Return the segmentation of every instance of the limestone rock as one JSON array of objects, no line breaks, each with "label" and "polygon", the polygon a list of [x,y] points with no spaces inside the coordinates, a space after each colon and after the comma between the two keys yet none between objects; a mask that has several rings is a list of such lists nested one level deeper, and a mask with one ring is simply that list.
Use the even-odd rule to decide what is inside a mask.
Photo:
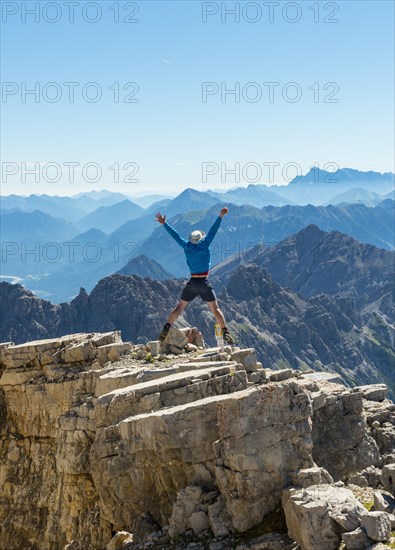
[{"label": "limestone rock", "polygon": [[380,469],[374,466],[371,466],[361,471],[351,474],[348,478],[347,483],[355,485],[362,487],[371,487],[376,488],[379,486],[380,482],[381,473]]},{"label": "limestone rock", "polygon": [[108,361],[113,362],[117,361],[123,355],[131,351],[132,347],[130,343],[124,343],[120,342],[118,343],[113,343],[104,345],[97,348],[98,358],[100,365],[104,366]]},{"label": "limestone rock", "polygon": [[192,513],[189,518],[189,523],[194,533],[197,534],[208,529],[209,527],[209,523],[207,515],[204,511],[200,510]]},{"label": "limestone rock", "polygon": [[121,332],[119,331],[111,331],[113,332],[102,333],[93,335],[91,339],[93,346],[98,347],[110,344],[117,343],[121,343],[122,341],[121,336]]},{"label": "limestone rock", "polygon": [[342,534],[342,539],[346,546],[347,550],[362,550],[366,549],[371,546],[371,539],[367,536],[366,532],[363,528],[359,527],[352,532],[346,532]]},{"label": "limestone rock", "polygon": [[[355,531],[360,527],[361,505],[343,498],[341,477],[358,474],[370,483],[378,483],[378,467],[387,464],[387,483],[395,457],[395,406],[388,401],[373,401],[367,389],[352,391],[315,372],[312,378],[289,369],[278,371],[254,367],[254,351],[235,349],[237,361],[232,359],[232,348],[196,350],[197,329],[182,329],[177,336],[179,356],[162,355],[147,362],[148,345],[122,343],[119,332],[83,333],[0,348],[0,478],[2,482],[0,546],[7,549],[36,547],[42,550],[104,548],[112,542],[126,548],[171,547],[166,528],[200,545],[210,530],[217,539],[207,546],[235,548],[237,534],[258,526],[281,504],[281,491],[292,483],[303,486],[285,490],[283,503],[300,519],[303,532],[314,526],[314,537],[318,537],[318,519],[324,527],[317,544],[331,544],[345,530]],[[274,534],[245,543],[252,550],[288,548],[289,538]],[[133,532],[134,542],[121,541],[121,532]],[[272,373],[278,374],[277,380],[269,380]],[[388,513],[390,523],[395,521]]]},{"label": "limestone rock", "polygon": [[313,411],[315,411],[319,409],[325,405],[326,403],[326,396],[325,392],[320,391],[316,391],[311,393],[312,402],[313,406]]},{"label": "limestone rock", "polygon": [[183,350],[185,346],[188,342],[188,336],[186,336],[185,332],[181,330],[174,327],[171,327],[163,343],[163,349],[169,348],[172,346]]},{"label": "limestone rock", "polygon": [[107,545],[106,548],[108,550],[121,550],[124,546],[124,544],[133,542],[133,536],[132,534],[125,531],[120,531],[115,534],[115,535]]},{"label": "limestone rock", "polygon": [[395,496],[395,463],[390,463],[392,464],[386,464],[383,468],[381,476],[381,480],[384,487],[384,488]]},{"label": "limestone rock", "polygon": [[333,483],[333,479],[327,471],[323,468],[316,466],[312,466],[311,468],[307,468],[299,470],[293,477],[293,484],[300,487],[304,488],[308,487],[312,485],[329,484]]},{"label": "limestone rock", "polygon": [[232,528],[232,523],[231,518],[226,509],[226,503],[221,495],[214,503],[208,506],[208,512],[209,524],[212,531],[215,537],[222,537],[228,535]]},{"label": "limestone rock", "polygon": [[266,371],[262,369],[258,369],[257,371],[250,373],[248,377],[249,381],[254,383],[255,384],[259,384],[267,382]]},{"label": "limestone rock", "polygon": [[344,389],[334,392],[332,386],[323,385],[321,389],[327,393],[325,405],[314,411],[313,420],[313,456],[315,463],[327,469],[335,481],[345,478],[349,474],[371,466],[376,466],[380,464],[380,453],[377,443],[370,434],[364,414],[362,393],[349,391]]},{"label": "limestone rock", "polygon": [[162,351],[165,353],[181,354],[185,351],[195,351],[199,347],[203,347],[204,344],[202,336],[196,327],[179,329],[175,327],[171,327],[162,345]]},{"label": "limestone rock", "polygon": [[359,527],[362,517],[367,513],[362,504],[357,501],[352,492],[347,489],[328,484],[312,486],[304,489],[289,489],[284,491],[283,505],[289,536],[296,541],[305,550],[334,550],[339,545],[340,537],[339,531],[351,531]]},{"label": "limestone rock", "polygon": [[277,382],[291,378],[293,376],[293,372],[292,369],[282,369],[282,370],[271,372],[269,377],[271,381],[273,381]]},{"label": "limestone rock", "polygon": [[369,385],[363,386],[358,386],[352,389],[356,392],[361,392],[365,400],[376,401],[380,402],[384,400],[387,396],[388,390],[385,384],[373,384]]},{"label": "limestone rock", "polygon": [[381,511],[386,512],[390,514],[393,514],[395,510],[395,499],[389,495],[381,492],[374,492],[374,509],[377,511]]},{"label": "limestone rock", "polygon": [[254,348],[245,349],[233,352],[231,355],[232,360],[236,361],[237,363],[241,363],[247,372],[252,372],[256,371],[258,367],[257,362],[256,352]]},{"label": "limestone rock", "polygon": [[388,540],[390,536],[391,528],[391,522],[389,516],[385,512],[377,511],[369,512],[362,519],[362,526],[365,530],[367,534],[372,540],[380,542]]},{"label": "limestone rock", "polygon": [[[308,421],[311,410],[308,394],[291,380],[280,385],[269,384],[226,395],[210,397],[200,401],[130,417],[121,421],[118,425],[98,433],[91,452],[91,461],[95,483],[103,495],[102,504],[111,522],[130,522],[132,517],[148,511],[156,518],[170,518],[175,493],[192,482],[196,485],[218,487],[223,497],[234,528],[243,531],[259,523],[267,513],[275,509],[281,500],[281,489],[291,482],[293,471],[311,465],[310,451],[311,447],[310,437],[311,427]],[[124,491],[131,491],[127,509],[120,505]],[[287,457],[286,461],[279,462],[279,456]]]},{"label": "limestone rock", "polygon": [[207,516],[203,511],[198,509],[202,507],[203,499],[203,490],[199,487],[193,486],[189,486],[184,489],[178,491],[176,500],[174,504],[169,524],[169,534],[171,538],[184,533],[188,528],[192,528],[196,534],[197,533],[208,528],[209,525]]}]

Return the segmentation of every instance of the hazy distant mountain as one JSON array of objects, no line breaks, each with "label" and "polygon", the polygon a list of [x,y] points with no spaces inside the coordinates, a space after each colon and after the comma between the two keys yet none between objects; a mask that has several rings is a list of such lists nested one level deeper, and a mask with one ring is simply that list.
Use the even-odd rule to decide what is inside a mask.
[{"label": "hazy distant mountain", "polygon": [[86,211],[86,213],[92,212],[101,206],[111,206],[118,203],[128,199],[128,197],[122,193],[116,192],[106,191],[108,190],[96,191],[92,190],[92,191],[85,193],[79,193],[71,197],[74,201],[83,207]]},{"label": "hazy distant mountain", "polygon": [[380,203],[383,199],[383,195],[370,191],[368,191],[362,188],[354,188],[334,196],[327,204],[331,204],[336,205],[346,203],[358,203],[363,204],[366,206],[375,206]]},{"label": "hazy distant mountain", "polygon": [[114,197],[116,200],[116,202],[120,202],[118,201],[127,197],[121,193],[109,191],[105,189],[104,189],[100,191],[94,190],[92,190],[88,192],[82,192],[72,196],[72,198],[79,198],[83,196],[87,196],[95,200],[95,201],[99,201],[109,197]]},{"label": "hazy distant mountain", "polygon": [[111,192],[111,193],[96,200],[97,206],[111,206],[128,199],[129,198],[125,195],[121,193],[117,193]]},{"label": "hazy distant mountain", "polygon": [[154,220],[154,218],[152,214],[144,216],[135,219],[129,220],[119,227],[108,236],[108,245],[111,246],[117,244],[121,246],[126,243],[131,243],[131,242],[139,244],[151,234],[153,230],[158,224]]},{"label": "hazy distant mountain", "polygon": [[154,203],[159,201],[166,200],[166,199],[170,200],[169,196],[165,195],[155,194],[148,194],[150,195],[146,195],[138,197],[131,196],[132,201],[140,206],[145,209],[149,207]]},{"label": "hazy distant mountain", "polygon": [[98,201],[89,196],[85,194],[81,194],[79,197],[75,196],[71,197],[76,204],[85,212],[85,214],[92,212],[97,209],[100,205]]},{"label": "hazy distant mountain", "polygon": [[[69,227],[71,233],[60,233],[60,239],[53,238],[56,232],[51,230],[51,225],[45,225],[44,241],[56,242],[50,253],[57,253],[54,246],[59,242],[60,258],[53,261],[41,257],[37,263],[34,256],[28,256],[27,261],[22,262],[19,250],[7,256],[7,262],[2,264],[2,275],[10,277],[21,277],[25,285],[41,295],[50,297],[53,302],[70,300],[82,285],[90,291],[99,279],[119,270],[131,260],[143,253],[157,262],[176,277],[188,276],[188,272],[182,251],[165,231],[154,220],[154,212],[147,212],[140,217],[125,223],[110,234],[85,232],[85,236],[73,226]],[[214,265],[231,256],[237,251],[252,247],[258,243],[275,244],[312,223],[326,231],[338,230],[364,242],[388,249],[394,248],[394,202],[387,198],[373,209],[360,204],[350,204],[339,206],[269,206],[259,209],[249,205],[233,206],[227,201],[231,213],[225,217],[221,228],[212,246],[212,260]],[[168,221],[176,227],[184,237],[188,237],[191,230],[201,228],[207,232],[225,202],[220,201],[207,209],[204,204],[219,200],[209,194],[186,190],[163,207],[156,209],[167,215]],[[183,210],[191,203],[198,209],[192,212]],[[6,240],[17,240],[9,232]],[[29,237],[35,233],[29,231]]]},{"label": "hazy distant mountain", "polygon": [[0,208],[0,214],[7,214],[15,212],[22,212],[24,211],[20,208],[18,207],[8,208],[4,208],[2,205]]},{"label": "hazy distant mountain", "polygon": [[2,277],[19,277],[24,278],[28,276],[30,280],[35,277],[41,277],[56,266],[61,250],[60,244],[69,241],[78,231],[75,225],[60,218],[56,218],[37,210],[32,212],[17,211],[13,212],[3,212],[0,216],[0,230],[2,250],[0,273]]},{"label": "hazy distant mountain", "polygon": [[387,209],[390,213],[395,207],[395,202],[393,198],[386,198],[377,205],[378,208]]},{"label": "hazy distant mountain", "polygon": [[355,181],[361,183],[360,187],[367,189],[373,185],[376,189],[370,189],[379,192],[378,189],[381,185],[385,187],[390,184],[394,185],[394,174],[390,172],[384,173],[369,171],[365,172],[349,168],[345,168],[339,169],[335,172],[330,172],[314,167],[307,174],[295,177],[289,184],[292,188],[293,186],[318,185],[343,186],[344,190],[359,187],[355,185]]},{"label": "hazy distant mountain", "polygon": [[270,190],[267,186],[258,184],[256,185],[251,184],[246,187],[239,187],[222,193],[211,191],[207,191],[212,195],[216,197],[221,201],[225,203],[229,201],[234,204],[240,205],[247,204],[252,205],[259,208],[267,205],[280,206],[288,204],[293,204],[293,202]]},{"label": "hazy distant mountain", "polygon": [[331,200],[334,196],[354,188],[361,188],[379,194],[384,194],[394,189],[394,173],[364,172],[348,168],[340,169],[333,173],[314,167],[305,175],[299,176],[295,178],[286,186],[272,186],[271,190],[276,193],[299,204],[324,204]]},{"label": "hazy distant mountain", "polygon": [[127,199],[126,195],[106,191],[98,192],[93,191],[89,193],[82,193],[70,197],[66,196],[62,196],[41,194],[32,194],[28,196],[22,196],[14,194],[0,197],[0,201],[1,209],[9,209],[18,208],[24,211],[30,212],[35,210],[39,210],[52,216],[57,217],[61,217],[69,221],[76,222],[91,212],[102,206],[109,206]]},{"label": "hazy distant mountain", "polygon": [[176,214],[194,211],[206,210],[215,204],[217,204],[222,201],[207,192],[202,192],[191,188],[187,188],[169,202],[166,208],[167,216],[172,216]]},{"label": "hazy distant mountain", "polygon": [[148,215],[154,216],[152,218],[153,220],[154,218],[155,213],[159,211],[163,211],[165,212],[172,199],[166,198],[155,202],[145,209],[145,216],[148,217]]},{"label": "hazy distant mountain", "polygon": [[140,255],[135,258],[131,259],[126,265],[117,272],[117,274],[124,275],[137,275],[143,278],[148,277],[155,280],[162,280],[171,279],[173,276],[160,265],[160,264],[144,255]]},{"label": "hazy distant mountain", "polygon": [[72,241],[77,242],[82,245],[90,243],[96,243],[100,245],[104,245],[107,241],[108,235],[99,229],[95,228],[90,228],[90,229],[73,237]]},{"label": "hazy distant mountain", "polygon": [[26,212],[31,212],[38,210],[57,218],[63,218],[68,221],[75,222],[83,216],[84,216],[86,212],[79,203],[68,197],[41,195],[35,195],[33,194],[26,197],[15,195],[1,196],[0,200],[2,209],[3,208],[9,209],[17,207]]},{"label": "hazy distant mountain", "polygon": [[[311,224],[315,224],[325,231],[337,230],[350,235],[363,242],[367,242],[386,249],[394,249],[394,209],[379,206],[371,208],[356,204],[337,207],[331,205],[326,207],[321,206],[317,207],[311,205],[303,206],[266,207],[259,209],[249,206],[232,206],[229,215],[224,218],[216,238],[212,246],[212,261],[213,265],[225,260],[237,252],[252,248],[259,243],[274,244],[294,233]],[[150,237],[142,244],[141,251],[165,267],[171,266],[172,273],[180,277],[188,274],[182,250],[161,227],[157,227]],[[185,239],[193,229],[208,230],[218,214],[220,205],[204,212],[181,214],[168,219]]]},{"label": "hazy distant mountain", "polygon": [[39,210],[30,212],[18,211],[1,213],[0,217],[2,242],[9,241],[27,241],[30,243],[38,242],[61,241],[69,239],[78,232],[75,225],[60,218],[52,216]]},{"label": "hazy distant mountain", "polygon": [[131,219],[136,218],[144,212],[143,208],[127,199],[123,200],[123,201],[110,206],[102,206],[93,212],[84,217],[78,221],[78,226],[82,231],[90,228],[98,228],[106,233],[110,233]]},{"label": "hazy distant mountain", "polygon": [[[99,279],[120,270],[129,262],[141,254],[143,241],[158,227],[153,212],[128,221],[103,238],[103,232],[82,234],[76,235],[68,246],[61,246],[62,254],[61,259],[55,263],[42,262],[38,264],[31,262],[23,265],[7,264],[12,271],[8,270],[5,275],[22,277],[27,286],[42,297],[48,297],[55,302],[68,301],[73,298],[81,285],[90,291]],[[217,201],[208,194],[187,190],[169,202],[164,213],[171,212],[187,212],[188,204],[192,204],[200,210],[204,209],[205,204]],[[88,235],[88,241],[84,240],[84,235]],[[73,261],[69,261],[71,253]]]},{"label": "hazy distant mountain", "polygon": [[85,195],[90,197],[96,200],[99,198],[105,197],[111,194],[111,192],[107,190],[104,189],[100,191],[94,190],[92,190],[88,192],[81,192],[76,194],[71,197],[73,198],[78,198]]},{"label": "hazy distant mountain", "polygon": [[167,221],[173,216],[179,214],[186,214],[190,212],[201,211],[205,211],[213,205],[219,203],[218,199],[205,192],[201,192],[188,188],[171,200],[164,199],[153,204],[138,218],[129,221],[116,229],[109,237],[109,243],[120,242],[128,242],[132,241],[138,243],[150,236],[153,231],[159,226],[155,219],[155,214],[158,210],[167,215]]},{"label": "hazy distant mountain", "polygon": [[287,206],[279,208],[266,207],[262,210],[267,221],[265,227],[266,243],[276,243],[287,236],[296,232],[310,224],[315,224],[325,231],[337,230],[347,234],[363,242],[387,249],[394,249],[394,210],[381,208],[379,204],[372,209],[361,204],[348,204],[339,206],[330,205],[326,207],[309,205],[303,206]]}]

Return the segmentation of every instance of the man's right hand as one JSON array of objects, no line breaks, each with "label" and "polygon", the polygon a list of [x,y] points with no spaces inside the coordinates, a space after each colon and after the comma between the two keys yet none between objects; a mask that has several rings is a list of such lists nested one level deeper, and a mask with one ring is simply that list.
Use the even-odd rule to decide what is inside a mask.
[{"label": "man's right hand", "polygon": [[157,212],[156,215],[156,221],[161,224],[163,225],[166,221],[166,215],[162,216],[160,212]]}]

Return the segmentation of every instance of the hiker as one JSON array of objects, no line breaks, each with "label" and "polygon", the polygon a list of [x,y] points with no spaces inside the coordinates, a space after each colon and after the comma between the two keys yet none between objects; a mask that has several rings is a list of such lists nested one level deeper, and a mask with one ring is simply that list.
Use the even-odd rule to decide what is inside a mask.
[{"label": "hiker", "polygon": [[223,338],[226,343],[234,344],[234,341],[227,328],[224,316],[219,306],[212,286],[208,279],[208,274],[211,264],[209,247],[213,240],[220,226],[223,216],[228,213],[228,208],[224,207],[217,218],[206,236],[204,232],[200,230],[196,230],[191,233],[188,241],[182,238],[175,229],[166,222],[166,215],[162,216],[160,212],[156,213],[156,221],[160,223],[178,244],[183,248],[188,266],[191,272],[191,277],[182,291],[180,299],[177,305],[170,314],[167,321],[160,334],[159,339],[162,341],[166,338],[171,326],[182,313],[189,303],[197,296],[207,303],[217,322],[221,326]]}]

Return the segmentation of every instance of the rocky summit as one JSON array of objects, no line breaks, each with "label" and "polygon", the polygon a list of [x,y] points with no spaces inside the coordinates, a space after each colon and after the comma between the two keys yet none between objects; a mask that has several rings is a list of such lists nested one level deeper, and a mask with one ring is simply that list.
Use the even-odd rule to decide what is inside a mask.
[{"label": "rocky summit", "polygon": [[0,344],[0,468],[1,488],[0,511],[0,547],[5,550],[57,550],[180,549],[295,550],[376,549],[393,547],[395,522],[395,403],[387,399],[387,386],[379,384],[346,388],[337,373],[271,369],[257,361],[255,348],[206,348],[198,330],[188,327],[181,330],[172,328],[163,344],[154,340],[145,345],[122,341],[120,332],[74,334],[16,345],[11,342]]}]

